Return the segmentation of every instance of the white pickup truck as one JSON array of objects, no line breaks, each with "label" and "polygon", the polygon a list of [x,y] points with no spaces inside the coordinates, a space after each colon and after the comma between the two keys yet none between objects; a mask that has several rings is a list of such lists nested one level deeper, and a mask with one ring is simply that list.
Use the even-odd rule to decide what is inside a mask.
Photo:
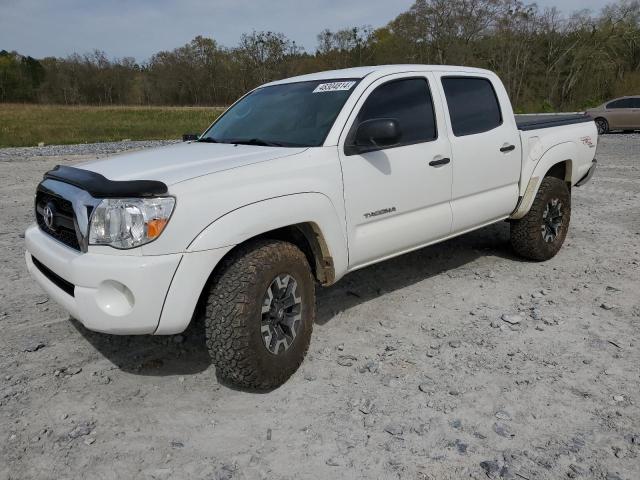
[{"label": "white pickup truck", "polygon": [[269,83],[249,92],[230,107],[197,140],[157,149],[129,153],[73,166],[59,166],[46,173],[34,196],[36,223],[25,232],[27,269],[47,293],[89,329],[114,334],[175,334],[183,331],[203,306],[208,348],[219,375],[244,388],[270,389],[281,384],[297,370],[308,348],[315,317],[315,284],[331,285],[350,271],[507,219],[511,224],[511,245],[520,256],[539,261],[553,257],[563,244],[569,224],[572,188],[587,182],[595,169],[596,124],[586,115],[516,121],[504,86],[493,72],[462,67],[411,65],[389,65],[322,72]]}]

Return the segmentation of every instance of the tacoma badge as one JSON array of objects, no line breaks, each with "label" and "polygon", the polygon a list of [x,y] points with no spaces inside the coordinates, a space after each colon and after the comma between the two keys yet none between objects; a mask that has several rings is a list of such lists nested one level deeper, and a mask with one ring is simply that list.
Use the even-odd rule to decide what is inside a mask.
[{"label": "tacoma badge", "polygon": [[368,219],[369,218],[394,212],[396,211],[396,207],[389,207],[391,208],[387,208],[372,212],[366,213],[365,212],[364,217]]}]

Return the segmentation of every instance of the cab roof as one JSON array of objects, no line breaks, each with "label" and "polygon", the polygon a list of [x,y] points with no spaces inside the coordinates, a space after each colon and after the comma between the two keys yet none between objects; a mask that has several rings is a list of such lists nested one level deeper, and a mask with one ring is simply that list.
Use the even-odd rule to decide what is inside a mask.
[{"label": "cab roof", "polygon": [[361,79],[369,75],[382,76],[397,73],[424,71],[429,71],[486,74],[493,73],[488,70],[476,68],[460,66],[432,65],[412,64],[397,64],[391,65],[366,66],[325,71],[292,77],[267,83],[264,86],[306,81],[341,79],[353,78],[354,79]]}]

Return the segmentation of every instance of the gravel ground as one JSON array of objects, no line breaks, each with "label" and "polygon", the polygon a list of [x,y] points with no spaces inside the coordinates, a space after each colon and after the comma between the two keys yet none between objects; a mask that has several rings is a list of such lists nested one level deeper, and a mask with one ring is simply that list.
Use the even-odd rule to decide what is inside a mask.
[{"label": "gravel ground", "polygon": [[0,148],[0,161],[19,161],[36,157],[69,156],[81,155],[94,156],[98,158],[106,155],[113,154],[130,150],[157,147],[177,143],[181,140],[130,141],[130,140],[115,142],[107,142],[87,144],[59,145],[47,145],[40,147],[28,147]]},{"label": "gravel ground", "polygon": [[[32,193],[43,172],[57,163],[73,163],[132,145],[45,147],[45,157],[39,149],[0,150],[0,264],[4,273],[0,283],[0,479],[132,478],[285,479],[366,478],[448,479],[476,478],[535,479],[587,478],[613,480],[640,479],[640,135],[608,135],[601,139],[598,170],[591,183],[574,191],[572,227],[560,255],[545,263],[530,263],[513,257],[508,245],[508,226],[504,223],[353,273],[333,287],[319,291],[319,314],[309,355],[297,374],[282,387],[265,395],[239,391],[219,382],[204,350],[203,334],[198,326],[174,337],[115,337],[87,332],[49,299],[28,276],[24,265],[22,232],[32,220]],[[136,141],[135,148],[152,144]]]}]

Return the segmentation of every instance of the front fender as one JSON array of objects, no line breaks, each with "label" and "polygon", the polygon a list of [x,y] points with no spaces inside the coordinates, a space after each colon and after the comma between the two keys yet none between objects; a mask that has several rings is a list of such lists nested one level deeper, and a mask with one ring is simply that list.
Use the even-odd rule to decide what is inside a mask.
[{"label": "front fender", "polygon": [[214,268],[236,245],[263,233],[279,228],[295,224],[306,223],[314,223],[314,230],[323,237],[324,243],[334,263],[336,280],[346,273],[348,258],[347,245],[343,225],[329,197],[319,193],[310,192],[281,196],[249,204],[231,211],[215,219],[193,239],[186,250],[172,280],[155,334],[175,334],[183,331],[189,324],[202,289]]},{"label": "front fender", "polygon": [[315,224],[322,235],[334,263],[336,280],[346,273],[348,262],[348,254],[344,223],[340,218],[332,202],[326,195],[315,192],[305,192],[271,198],[240,207],[221,216],[208,225],[187,247],[187,252],[193,252],[216,249],[237,245],[256,236],[272,230],[296,224],[305,223]]}]

